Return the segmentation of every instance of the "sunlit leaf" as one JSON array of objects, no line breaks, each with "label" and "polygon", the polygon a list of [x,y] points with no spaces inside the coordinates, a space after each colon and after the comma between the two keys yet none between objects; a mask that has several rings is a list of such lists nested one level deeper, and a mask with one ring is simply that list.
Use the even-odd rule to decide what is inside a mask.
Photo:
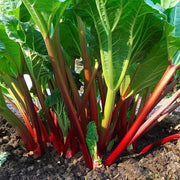
[{"label": "sunlit leaf", "polygon": [[[51,2],[48,0],[22,0],[24,4],[28,10],[31,15],[32,18],[40,30],[44,38],[45,37],[50,33],[51,37],[52,36],[59,22],[66,7],[69,2],[69,0],[62,1],[56,0],[52,0]],[[51,29],[51,33],[50,31]]]},{"label": "sunlit leaf", "polygon": [[[125,75],[129,65],[134,61],[138,62],[143,60],[154,45],[159,41],[162,34],[163,28],[163,23],[159,17],[159,19],[152,13],[159,13],[159,11],[153,8],[144,2],[144,0],[136,1],[124,1],[126,0],[118,1],[113,0],[105,1],[100,0],[96,1],[92,0],[88,1],[80,1],[77,7],[77,11],[84,20],[91,25],[93,21],[98,35],[102,65],[106,83],[109,88],[113,89],[117,89],[121,83]],[[159,14],[162,19],[166,17],[162,14]]]}]

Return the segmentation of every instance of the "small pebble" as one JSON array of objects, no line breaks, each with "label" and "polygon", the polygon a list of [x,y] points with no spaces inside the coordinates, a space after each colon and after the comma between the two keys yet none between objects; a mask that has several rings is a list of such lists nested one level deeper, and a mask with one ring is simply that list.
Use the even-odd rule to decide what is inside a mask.
[{"label": "small pebble", "polygon": [[26,169],[29,171],[32,171],[34,168],[34,166],[30,166]]},{"label": "small pebble", "polygon": [[0,138],[0,145],[3,144],[2,138]]},{"label": "small pebble", "polygon": [[8,144],[6,150],[8,151],[12,151],[13,150],[13,146],[9,145]]},{"label": "small pebble", "polygon": [[180,151],[180,139],[178,139],[177,143],[177,147]]},{"label": "small pebble", "polygon": [[2,139],[3,144],[4,143],[8,143],[9,139],[9,136],[4,136]]}]

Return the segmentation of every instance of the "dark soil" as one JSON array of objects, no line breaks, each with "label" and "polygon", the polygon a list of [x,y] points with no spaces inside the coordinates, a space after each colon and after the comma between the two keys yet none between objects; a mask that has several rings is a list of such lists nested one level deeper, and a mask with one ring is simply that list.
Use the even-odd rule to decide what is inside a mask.
[{"label": "dark soil", "polygon": [[[7,151],[11,153],[11,155],[9,155],[7,160],[0,169],[0,180],[23,180],[27,179],[35,180],[39,179],[48,180],[64,179],[68,180],[85,179],[92,180],[111,179],[148,180],[154,179],[161,180],[180,180],[180,139],[169,142],[144,154],[128,154],[126,153],[117,159],[117,161],[109,167],[102,167],[95,171],[90,170],[86,168],[81,153],[77,153],[73,158],[69,159],[65,159],[62,157],[58,157],[55,150],[50,147],[46,149],[46,153],[42,157],[37,159],[27,156],[27,151],[19,145],[20,138],[11,126],[4,119],[0,119],[0,151]],[[167,136],[171,134],[179,132],[180,128],[180,111],[177,111],[153,129],[139,142],[138,149],[139,150],[150,143]]]}]

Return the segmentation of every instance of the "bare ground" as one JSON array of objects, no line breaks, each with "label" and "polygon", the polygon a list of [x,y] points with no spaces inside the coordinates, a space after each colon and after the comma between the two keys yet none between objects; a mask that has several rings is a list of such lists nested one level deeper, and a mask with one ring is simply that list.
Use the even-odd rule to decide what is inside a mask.
[{"label": "bare ground", "polygon": [[[11,153],[7,160],[0,169],[0,180],[25,180],[32,179],[30,180],[42,179],[53,180],[60,179],[73,180],[84,179],[91,180],[95,179],[97,180],[106,179],[104,180],[112,179],[133,180],[137,179],[142,180],[180,180],[180,139],[172,142],[169,142],[144,154],[129,154],[125,153],[120,157],[118,158],[116,162],[109,167],[103,167],[95,171],[90,170],[86,168],[81,154],[80,152],[76,154],[73,158],[69,159],[65,159],[62,157],[57,156],[56,151],[50,147],[46,149],[46,153],[42,157],[37,159],[33,159],[32,157],[26,157],[26,150],[22,148],[19,144],[20,139],[19,137],[12,127],[8,124],[6,120],[2,119],[0,122],[0,151],[7,151]],[[145,146],[157,140],[172,134],[179,132],[180,128],[180,112],[178,109],[169,117],[154,128],[139,142],[138,146],[138,150],[142,149]]]}]

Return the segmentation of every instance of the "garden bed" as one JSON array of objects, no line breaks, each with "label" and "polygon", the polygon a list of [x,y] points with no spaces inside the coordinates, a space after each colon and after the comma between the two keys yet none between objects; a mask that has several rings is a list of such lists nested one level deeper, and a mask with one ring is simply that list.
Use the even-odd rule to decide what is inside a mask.
[{"label": "garden bed", "polygon": [[[176,180],[180,179],[180,139],[167,143],[144,154],[131,154],[125,153],[113,164],[109,167],[102,167],[95,171],[90,170],[86,168],[81,153],[77,153],[73,158],[69,159],[65,159],[62,157],[58,157],[55,150],[50,146],[46,149],[45,154],[41,157],[37,159],[33,159],[19,144],[20,138],[11,126],[4,119],[0,121],[0,151],[4,151],[12,153],[8,157],[7,161],[3,165],[0,169],[0,180],[12,179],[14,180],[19,179],[23,180],[28,179],[75,179],[97,179],[142,179],[171,179]],[[138,150],[142,149],[145,146],[157,140],[172,134],[179,132],[179,128],[180,117],[179,110],[176,110],[175,112],[162,122],[154,128],[142,139],[138,145]]]}]

